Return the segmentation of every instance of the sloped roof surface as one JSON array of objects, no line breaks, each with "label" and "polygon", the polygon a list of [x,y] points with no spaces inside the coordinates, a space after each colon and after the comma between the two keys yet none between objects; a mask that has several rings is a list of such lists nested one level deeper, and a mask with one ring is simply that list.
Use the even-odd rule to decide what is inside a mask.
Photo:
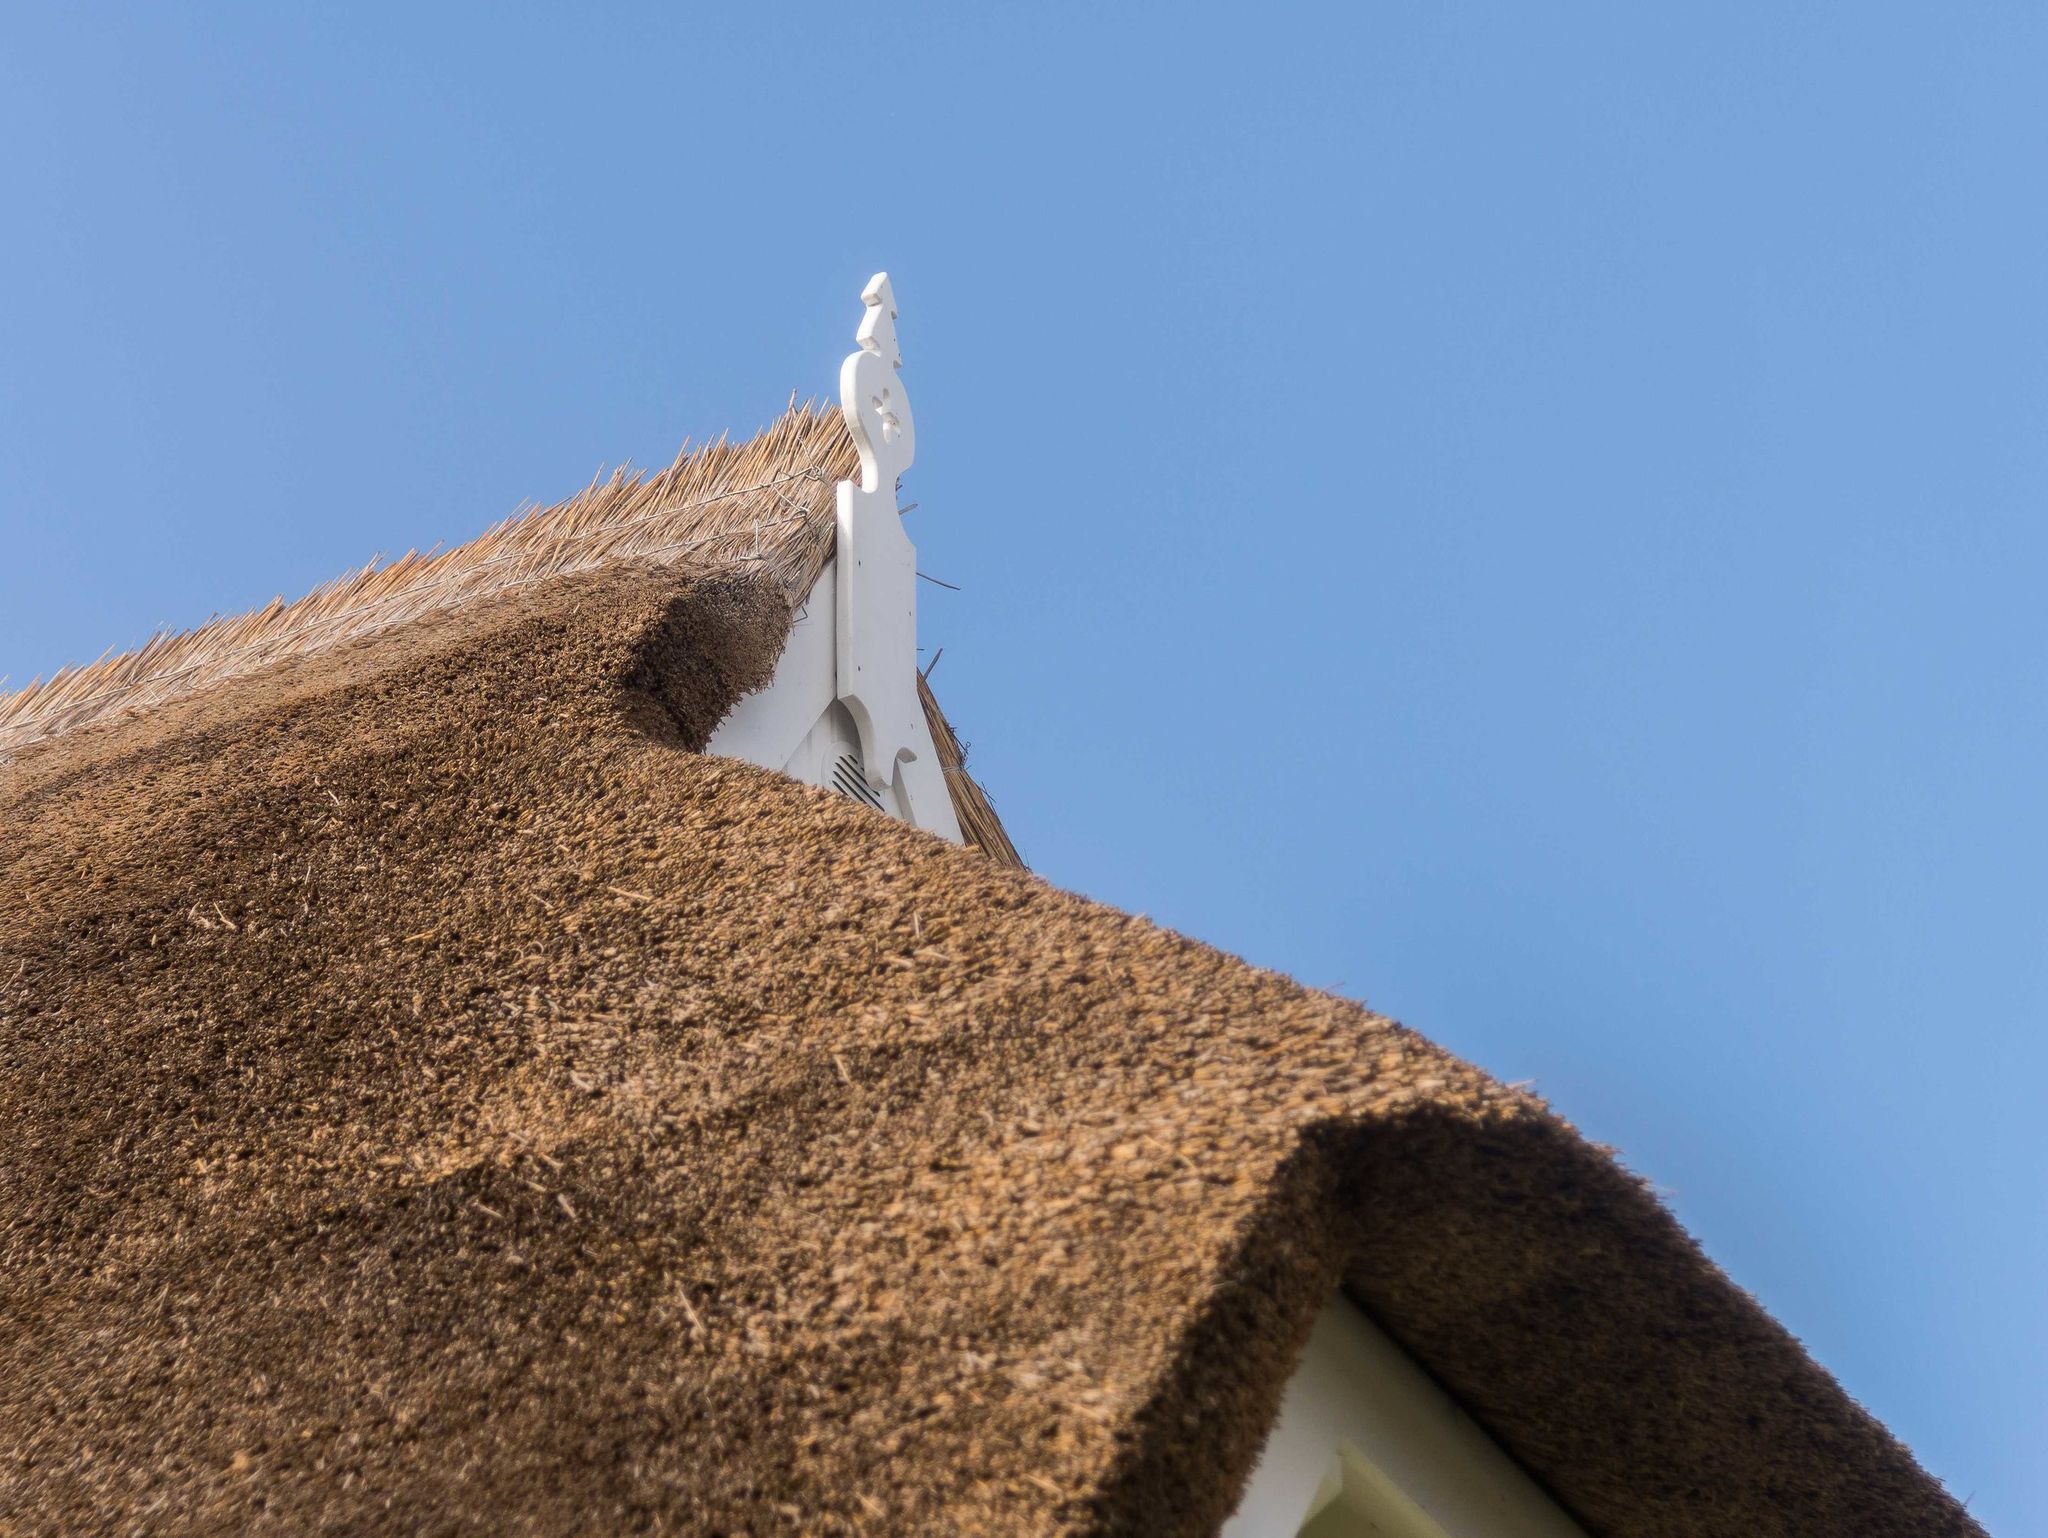
[{"label": "sloped roof surface", "polygon": [[144,645],[0,695],[0,753],[192,694],[290,656],[305,655],[400,624],[557,577],[628,559],[747,571],[797,601],[806,593],[833,546],[834,481],[855,474],[858,459],[836,412],[793,403],[782,419],[752,439],[683,449],[668,469],[647,475],[618,470],[560,504],[516,514],[462,545],[368,564],[290,603],[280,598],[251,613],[217,618],[188,631],[160,633]]},{"label": "sloped roof surface", "polygon": [[0,1529],[25,1532],[1206,1534],[1232,1507],[1313,1315],[1341,1282],[1598,1535],[1967,1534],[1976,1526],[1775,1324],[1710,1266],[1640,1185],[1546,1110],[1388,1021],[775,775],[696,753],[734,698],[766,681],[790,618],[778,584],[687,556],[557,575],[24,748],[0,775],[0,1126]]}]

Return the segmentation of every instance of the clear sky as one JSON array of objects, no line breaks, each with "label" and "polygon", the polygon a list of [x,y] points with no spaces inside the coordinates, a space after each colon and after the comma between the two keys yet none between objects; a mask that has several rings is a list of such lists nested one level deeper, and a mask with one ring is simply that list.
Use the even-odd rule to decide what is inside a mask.
[{"label": "clear sky", "polygon": [[1046,877],[1384,1009],[1556,1106],[1655,1182],[1708,1248],[2000,1535],[2048,1532],[2048,601],[2048,10],[2036,3],[1690,5],[8,6],[0,23],[0,670],[14,679],[312,584],[373,553],[456,539],[619,461],[665,462],[682,439],[769,421],[791,391],[830,392],[872,270],[895,275],[921,456],[906,488],[923,567],[964,590],[922,589],[936,684],[1026,855]]}]

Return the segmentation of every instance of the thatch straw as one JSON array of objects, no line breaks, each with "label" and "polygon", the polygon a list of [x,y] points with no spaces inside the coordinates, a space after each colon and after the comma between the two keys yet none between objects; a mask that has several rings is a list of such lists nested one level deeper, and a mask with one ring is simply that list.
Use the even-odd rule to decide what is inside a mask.
[{"label": "thatch straw", "polygon": [[264,666],[529,583],[627,558],[662,560],[690,552],[694,564],[754,566],[796,600],[807,591],[833,547],[833,482],[856,473],[857,459],[838,414],[805,403],[744,444],[720,441],[680,455],[668,469],[650,475],[617,471],[562,503],[511,517],[465,544],[444,551],[410,552],[389,564],[368,563],[289,603],[277,598],[262,609],[155,636],[140,648],[60,671],[0,699],[0,755],[106,718],[151,708]]},{"label": "thatch straw", "polygon": [[[857,457],[837,411],[794,402],[784,418],[740,445],[722,439],[691,452],[687,445],[668,469],[648,475],[619,470],[559,504],[513,515],[474,539],[445,551],[411,552],[387,564],[369,563],[289,603],[279,598],[257,611],[215,619],[188,631],[159,633],[139,648],[61,671],[0,699],[0,763],[14,751],[109,718],[134,714],[198,693],[224,680],[518,587],[625,559],[670,560],[689,554],[694,568],[749,567],[796,605],[809,590],[834,547],[834,482],[857,473]],[[962,747],[921,676],[919,691],[966,841],[1002,864],[1024,868],[986,795],[965,771]]]},{"label": "thatch straw", "polygon": [[1020,870],[1027,868],[984,790],[965,770],[966,749],[940,708],[924,673],[918,674],[919,695],[947,783],[955,813],[966,841],[1000,864]]}]

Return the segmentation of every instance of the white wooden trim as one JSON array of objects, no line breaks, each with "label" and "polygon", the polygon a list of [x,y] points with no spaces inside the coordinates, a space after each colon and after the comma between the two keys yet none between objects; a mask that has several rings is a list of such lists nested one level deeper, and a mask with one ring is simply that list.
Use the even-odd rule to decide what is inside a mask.
[{"label": "white wooden trim", "polygon": [[841,410],[860,456],[860,477],[837,485],[835,552],[807,597],[768,687],[740,701],[714,733],[706,751],[777,769],[817,786],[845,788],[843,775],[857,772],[866,783],[854,787],[862,799],[955,843],[963,839],[916,685],[916,556],[897,509],[896,480],[915,458],[915,428],[902,382],[894,293],[886,274],[877,274],[863,291],[864,316],[841,372]]},{"label": "white wooden trim", "polygon": [[896,326],[897,304],[887,273],[879,273],[866,286],[856,348],[841,369],[841,411],[860,456],[860,478],[839,482],[836,489],[837,643],[837,695],[858,730],[861,760],[871,786],[878,792],[890,787],[905,804],[907,819],[925,827],[951,820],[950,799],[941,774],[899,772],[901,765],[921,761],[935,769],[936,755],[915,686],[917,594],[916,556],[897,507],[897,482],[915,460],[915,422],[900,374],[902,359]]},{"label": "white wooden trim", "polygon": [[1351,1303],[1339,1297],[1320,1314],[1301,1362],[1287,1386],[1278,1420],[1240,1504],[1219,1538],[1337,1538],[1354,1533],[1397,1538],[1586,1538],[1584,1532],[1392,1340]]}]

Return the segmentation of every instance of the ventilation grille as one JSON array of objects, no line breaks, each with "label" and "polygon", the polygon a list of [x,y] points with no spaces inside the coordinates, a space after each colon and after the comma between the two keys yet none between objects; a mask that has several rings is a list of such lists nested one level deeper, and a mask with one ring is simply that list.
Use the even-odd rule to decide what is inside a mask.
[{"label": "ventilation grille", "polygon": [[832,786],[842,793],[875,809],[883,810],[883,803],[879,794],[868,782],[860,757],[855,752],[843,752],[834,759],[831,777]]}]

